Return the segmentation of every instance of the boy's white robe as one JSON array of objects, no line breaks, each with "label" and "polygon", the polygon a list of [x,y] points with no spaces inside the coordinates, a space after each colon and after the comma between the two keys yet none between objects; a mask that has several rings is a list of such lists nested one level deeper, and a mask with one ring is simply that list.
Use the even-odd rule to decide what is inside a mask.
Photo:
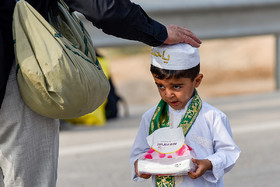
[{"label": "boy's white robe", "polygon": [[[226,115],[219,110],[205,102],[202,102],[202,107],[198,116],[186,137],[186,144],[193,148],[198,159],[209,159],[213,165],[213,169],[208,171],[202,176],[196,179],[192,179],[188,176],[180,177],[175,177],[175,181],[176,187],[213,187],[211,186],[219,187],[224,186],[222,176],[233,167],[240,154],[240,150],[233,140],[229,121]],[[132,172],[133,180],[138,182],[145,180],[136,175],[134,167],[134,163],[142,153],[147,152],[150,148],[145,138],[149,135],[149,128],[151,120],[157,106],[155,106],[143,114],[137,136],[131,150],[130,159],[130,163],[132,167]],[[178,127],[179,123],[184,115],[191,101],[191,99],[183,110],[176,111],[169,107],[169,114],[170,126]],[[155,186],[155,178],[152,176],[152,185]]]}]

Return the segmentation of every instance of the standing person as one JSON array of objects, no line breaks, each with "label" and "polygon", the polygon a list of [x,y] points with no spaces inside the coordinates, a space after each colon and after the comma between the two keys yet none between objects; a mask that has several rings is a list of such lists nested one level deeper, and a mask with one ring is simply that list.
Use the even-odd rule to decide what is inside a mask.
[{"label": "standing person", "polygon": [[[20,96],[16,79],[14,60],[12,29],[12,20],[13,12],[16,0],[2,0],[0,10],[0,21],[1,25],[0,30],[0,187],[12,187],[16,186],[39,187],[51,187],[56,186],[59,136],[59,121],[56,119],[50,119],[39,115],[27,107]],[[183,42],[187,42],[197,47],[201,44],[200,40],[188,29],[173,25],[165,26],[152,19],[137,5],[127,0],[65,0],[71,10],[80,12],[97,27],[102,29],[105,33],[132,40],[137,40],[152,46],[158,46],[164,43],[169,44]],[[27,0],[30,4],[42,14],[46,18],[51,4],[56,2],[56,0]]]},{"label": "standing person", "polygon": [[182,127],[185,137],[185,143],[192,148],[198,158],[192,160],[197,166],[196,171],[190,172],[184,176],[178,177],[166,176],[168,177],[152,176],[153,185],[159,187],[164,186],[189,187],[187,186],[202,187],[219,187],[224,186],[222,176],[233,167],[240,154],[240,150],[234,142],[232,135],[230,125],[227,116],[219,110],[201,100],[196,90],[199,86],[204,75],[200,73],[200,59],[198,49],[186,44],[176,44],[174,45],[165,45],[153,48],[152,53],[151,72],[161,97],[161,100],[158,105],[150,109],[143,114],[138,133],[131,150],[130,161],[132,168],[133,180],[140,181],[150,178],[152,175],[142,174],[138,173],[137,164],[139,157],[151,148],[145,138],[158,129],[165,127],[173,128]]}]

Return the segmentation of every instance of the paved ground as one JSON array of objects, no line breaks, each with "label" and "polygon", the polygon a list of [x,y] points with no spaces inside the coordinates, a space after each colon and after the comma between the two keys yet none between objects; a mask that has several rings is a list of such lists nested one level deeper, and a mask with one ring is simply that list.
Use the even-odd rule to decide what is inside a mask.
[{"label": "paved ground", "polygon": [[[64,126],[65,130],[61,130],[59,167],[58,174],[58,187],[140,187],[149,186],[149,182],[141,183],[137,183],[131,182],[130,176],[129,157],[129,151],[134,139],[138,126],[142,112],[146,110],[148,106],[140,106],[136,107],[131,107],[131,115],[127,118],[121,118],[117,120],[107,122],[105,126],[99,127],[94,126],[90,127],[80,126]],[[224,177],[225,183],[227,187],[239,186],[243,187],[275,187],[280,186],[280,180],[279,176],[280,172],[280,106],[280,92],[262,94],[239,96],[207,100],[207,102],[224,111],[228,116],[230,120],[235,141],[242,151],[241,155],[234,169]]]}]

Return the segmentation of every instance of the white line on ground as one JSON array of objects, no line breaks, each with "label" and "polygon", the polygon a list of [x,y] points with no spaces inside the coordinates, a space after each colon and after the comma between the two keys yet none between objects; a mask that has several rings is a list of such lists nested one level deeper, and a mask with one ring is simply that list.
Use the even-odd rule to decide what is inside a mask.
[{"label": "white line on ground", "polygon": [[273,121],[271,122],[267,122],[257,123],[245,125],[241,125],[237,127],[232,127],[232,130],[233,134],[239,134],[251,132],[250,133],[256,132],[260,132],[266,130],[271,130],[280,129],[280,121]]},{"label": "white line on ground", "polygon": [[134,139],[125,139],[127,140],[114,141],[102,143],[86,144],[77,146],[73,146],[65,148],[61,148],[59,152],[59,155],[62,156],[80,154],[89,153],[101,151],[109,151],[118,149],[131,147],[133,143]]},{"label": "white line on ground", "polygon": [[[132,146],[134,139],[124,139],[126,140],[112,141],[103,143],[83,144],[85,145],[74,146],[61,148],[60,151],[59,155],[61,156],[74,155],[104,151],[108,151],[120,149],[125,148],[129,148]],[[265,130],[271,130],[280,129],[280,121],[275,121],[271,122],[254,124],[250,124],[232,128],[232,131],[234,135],[246,133],[250,132],[251,133],[257,132],[261,132]]]}]

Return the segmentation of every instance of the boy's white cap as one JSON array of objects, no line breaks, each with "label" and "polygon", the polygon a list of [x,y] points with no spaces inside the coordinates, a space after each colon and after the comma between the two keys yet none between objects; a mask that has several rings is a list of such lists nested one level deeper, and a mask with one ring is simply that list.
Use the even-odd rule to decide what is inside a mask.
[{"label": "boy's white cap", "polygon": [[151,62],[152,65],[161,69],[172,70],[184,70],[192,68],[196,66],[200,63],[200,59],[199,52],[198,48],[192,47],[191,45],[184,43],[178,43],[180,44],[170,45],[164,45],[157,47],[153,47],[152,49]]}]

